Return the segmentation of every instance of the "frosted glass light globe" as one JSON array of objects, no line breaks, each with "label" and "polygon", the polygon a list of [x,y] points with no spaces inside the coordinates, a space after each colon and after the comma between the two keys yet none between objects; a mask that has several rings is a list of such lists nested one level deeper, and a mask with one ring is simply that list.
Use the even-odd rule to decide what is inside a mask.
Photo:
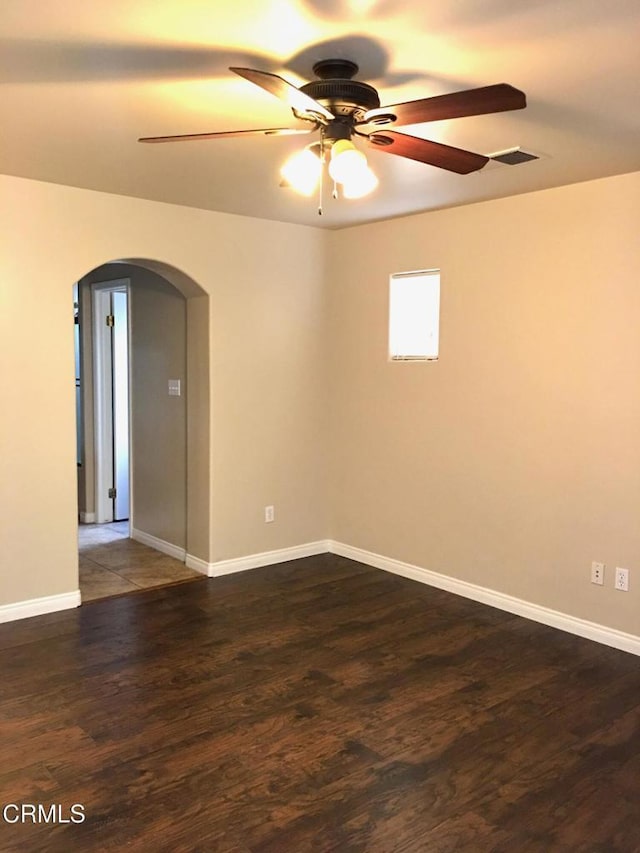
[{"label": "frosted glass light globe", "polygon": [[339,183],[346,183],[353,174],[367,168],[367,163],[365,155],[356,149],[352,142],[348,140],[339,140],[332,145],[331,154],[331,158],[329,166],[329,173],[332,179]]},{"label": "frosted glass light globe", "polygon": [[320,159],[310,149],[306,148],[301,151],[297,152],[288,159],[281,169],[281,174],[285,181],[297,192],[308,197],[314,192],[319,180],[322,166]]},{"label": "frosted glass light globe", "polygon": [[345,198],[354,199],[362,197],[373,191],[378,186],[378,180],[376,176],[367,165],[364,169],[361,169],[350,176],[348,180],[343,183],[343,194]]}]

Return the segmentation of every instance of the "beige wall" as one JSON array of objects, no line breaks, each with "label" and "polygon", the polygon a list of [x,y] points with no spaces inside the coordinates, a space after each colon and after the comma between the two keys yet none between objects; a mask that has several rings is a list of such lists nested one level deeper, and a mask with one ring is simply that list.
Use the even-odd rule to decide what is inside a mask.
[{"label": "beige wall", "polygon": [[[314,229],[201,211],[3,176],[0,180],[1,239],[0,264],[0,376],[3,399],[0,439],[2,449],[0,589],[0,605],[77,590],[76,513],[77,509],[71,284],[102,263],[123,258],[153,259],[182,271],[209,295],[210,362],[200,372],[210,375],[210,411],[203,416],[211,425],[211,506],[206,512],[209,531],[199,536],[210,561],[306,543],[325,536],[327,506],[322,452],[326,375],[323,359],[323,234]],[[269,502],[276,506],[276,523],[265,526],[262,507]]]},{"label": "beige wall", "polygon": [[[640,634],[640,239],[640,173],[334,232],[330,237],[327,281],[331,283],[329,346],[331,357],[331,536],[336,540],[632,633]],[[440,360],[436,363],[388,363],[387,358],[388,277],[393,272],[440,267],[442,276]],[[605,561],[608,574],[604,589],[588,583],[591,560]],[[631,592],[613,591],[614,566],[631,568]]]},{"label": "beige wall", "polygon": [[202,295],[189,297],[186,304],[187,312],[187,487],[186,501],[187,505],[186,531],[187,553],[209,562],[211,519],[210,512],[213,483],[211,479],[210,363],[209,308],[209,296]]},{"label": "beige wall", "polygon": [[[0,604],[74,590],[77,584],[71,283],[110,258],[145,258],[172,265],[199,284],[209,296],[187,300],[191,322],[209,321],[209,356],[190,346],[188,369],[208,378],[209,400],[203,404],[210,458],[209,482],[188,496],[203,552],[212,561],[304,543],[326,537],[437,571],[612,627],[640,635],[640,441],[640,289],[637,284],[640,261],[640,173],[325,234],[313,229],[176,207],[12,178],[0,178],[0,258],[1,504]],[[388,276],[392,272],[426,267],[442,269],[441,358],[436,364],[387,363]],[[611,574],[616,564],[631,568],[631,592],[614,592]],[[595,559],[608,563],[605,588],[588,584],[590,562]],[[276,505],[276,524],[264,525],[262,511],[265,504]]]},{"label": "beige wall", "polygon": [[[186,381],[186,300],[174,287],[152,272],[125,266],[122,271],[131,281],[130,297],[131,325],[131,440],[133,507],[133,522],[136,529],[179,547],[186,547],[186,412],[186,402],[189,391]],[[181,396],[168,396],[168,379],[178,379],[181,383]]]}]

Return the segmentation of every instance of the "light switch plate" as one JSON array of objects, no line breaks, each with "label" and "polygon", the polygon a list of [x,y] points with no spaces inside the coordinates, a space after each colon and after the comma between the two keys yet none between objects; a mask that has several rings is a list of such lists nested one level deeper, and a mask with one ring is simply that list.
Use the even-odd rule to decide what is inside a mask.
[{"label": "light switch plate", "polygon": [[168,379],[168,392],[169,396],[181,396],[181,380],[177,379]]}]

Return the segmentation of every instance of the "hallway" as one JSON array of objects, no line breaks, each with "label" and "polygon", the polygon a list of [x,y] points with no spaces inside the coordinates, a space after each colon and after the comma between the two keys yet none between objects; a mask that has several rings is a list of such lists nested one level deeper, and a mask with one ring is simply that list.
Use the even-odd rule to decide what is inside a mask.
[{"label": "hallway", "polygon": [[184,563],[129,538],[128,521],[105,524],[81,524],[78,531],[80,582],[81,597],[83,603],[151,588],[202,579],[203,575],[186,567]]}]

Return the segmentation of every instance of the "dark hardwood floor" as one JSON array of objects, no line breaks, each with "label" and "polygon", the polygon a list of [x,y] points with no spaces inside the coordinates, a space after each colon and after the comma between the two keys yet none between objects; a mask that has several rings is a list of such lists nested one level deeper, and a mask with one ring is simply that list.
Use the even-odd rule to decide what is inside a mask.
[{"label": "dark hardwood floor", "polygon": [[68,820],[72,804],[84,805],[84,823],[0,823],[0,851],[105,851],[249,853],[353,853],[483,853],[607,853],[640,851],[640,662],[637,658],[335,556],[325,555],[243,573],[87,604],[79,609],[0,626],[0,804],[59,804]]}]

